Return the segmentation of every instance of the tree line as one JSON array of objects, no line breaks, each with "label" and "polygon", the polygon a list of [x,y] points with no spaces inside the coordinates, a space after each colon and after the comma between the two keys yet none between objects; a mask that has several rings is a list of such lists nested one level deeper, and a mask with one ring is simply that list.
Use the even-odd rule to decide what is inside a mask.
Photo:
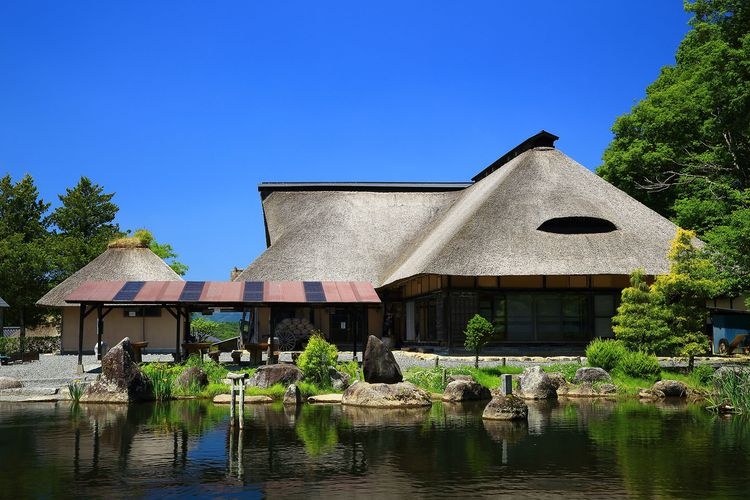
[{"label": "tree line", "polygon": [[598,172],[602,177],[685,229],[694,231],[705,244],[703,251],[717,269],[722,295],[735,296],[750,289],[750,138],[750,3],[746,0],[696,0],[685,4],[685,9],[694,15],[690,21],[691,28],[677,49],[675,64],[662,68],[658,77],[646,90],[646,96],[627,113],[617,118],[613,126],[614,137],[604,153]]},{"label": "tree line", "polygon": [[[112,201],[115,193],[105,193],[103,187],[82,176],[76,185],[58,196],[60,205],[50,212],[51,203],[42,200],[32,177],[28,174],[15,183],[9,174],[0,179],[0,295],[11,305],[5,314],[6,324],[20,325],[22,329],[44,323],[51,319],[54,312],[35,305],[36,301],[58,284],[106,250],[109,241],[129,235],[131,231],[122,231],[115,219],[120,208]],[[182,276],[187,272],[187,266],[176,260],[177,255],[170,244],[158,244],[149,231],[141,229],[134,234]]]}]

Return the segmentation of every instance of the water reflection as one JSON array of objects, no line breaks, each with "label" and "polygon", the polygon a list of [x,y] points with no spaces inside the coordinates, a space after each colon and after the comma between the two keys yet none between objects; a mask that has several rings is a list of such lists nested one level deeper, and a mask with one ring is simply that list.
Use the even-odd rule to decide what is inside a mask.
[{"label": "water reflection", "polygon": [[484,421],[480,418],[484,404],[437,404],[422,410],[374,410],[333,405],[289,407],[267,405],[247,407],[245,429],[229,427],[228,408],[194,401],[132,406],[4,404],[0,406],[0,456],[4,457],[0,486],[3,496],[108,496],[217,495],[306,496],[354,495],[387,496],[488,496],[504,494],[528,494],[554,496],[725,496],[744,492],[743,472],[749,463],[750,433],[747,419],[719,419],[696,406],[576,399],[530,404],[528,423]]}]

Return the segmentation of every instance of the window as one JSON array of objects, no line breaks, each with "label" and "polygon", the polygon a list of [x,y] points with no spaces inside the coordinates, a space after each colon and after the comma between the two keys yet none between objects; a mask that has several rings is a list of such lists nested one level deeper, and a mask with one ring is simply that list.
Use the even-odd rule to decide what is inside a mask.
[{"label": "window", "polygon": [[562,217],[550,219],[540,225],[537,230],[551,233],[564,234],[584,234],[605,233],[617,230],[616,226],[608,220],[595,217],[579,216],[574,216],[570,217]]}]

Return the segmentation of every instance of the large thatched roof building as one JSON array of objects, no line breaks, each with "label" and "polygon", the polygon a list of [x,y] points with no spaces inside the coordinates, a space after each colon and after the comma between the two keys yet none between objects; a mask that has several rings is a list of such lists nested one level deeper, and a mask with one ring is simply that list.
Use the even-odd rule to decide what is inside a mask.
[{"label": "large thatched roof building", "polygon": [[[653,275],[669,272],[667,254],[677,226],[613,186],[553,147],[556,136],[543,131],[520,144],[475,176],[470,183],[270,183],[260,184],[268,248],[235,279],[240,280],[362,280],[371,281],[384,301],[383,310],[371,310],[359,320],[344,310],[331,310],[320,326],[335,339],[344,340],[350,337],[353,323],[361,321],[368,332],[390,334],[403,341],[462,344],[465,324],[472,315],[479,312],[494,323],[497,342],[586,342],[594,336],[611,336],[611,322],[622,288],[628,285],[628,274],[638,267]],[[271,314],[270,328],[285,317],[305,315],[290,309]]]},{"label": "large thatched roof building", "polygon": [[[37,301],[38,305],[62,308],[61,346],[64,353],[78,350],[79,317],[79,307],[65,302],[66,298],[83,283],[89,281],[182,281],[181,277],[176,273],[159,257],[143,244],[134,239],[128,238],[111,243],[109,248],[86,265],[58,285]],[[174,348],[175,323],[173,318],[158,307],[140,307],[112,310],[106,321],[108,325],[103,338],[109,345],[113,345],[126,336],[130,336],[131,340],[149,342],[149,349],[170,351]],[[96,315],[91,315],[86,318],[84,326],[84,345],[87,350],[92,350],[96,341]]]}]

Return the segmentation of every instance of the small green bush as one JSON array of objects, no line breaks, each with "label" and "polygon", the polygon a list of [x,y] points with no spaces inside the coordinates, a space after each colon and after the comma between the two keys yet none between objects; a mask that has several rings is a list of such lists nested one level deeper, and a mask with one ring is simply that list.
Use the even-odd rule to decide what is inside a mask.
[{"label": "small green bush", "polygon": [[482,349],[490,339],[494,331],[492,324],[487,319],[476,313],[468,322],[464,332],[465,338],[465,349],[475,352],[475,368],[478,368],[478,357]]},{"label": "small green bush", "polygon": [[616,367],[627,352],[622,342],[610,339],[595,339],[586,347],[586,356],[589,366],[595,367],[599,367],[609,372]]},{"label": "small green bush", "polygon": [[336,346],[328,343],[317,331],[309,339],[306,348],[300,355],[298,359],[297,364],[303,373],[306,380],[324,387],[330,387],[331,381],[328,367],[337,365],[338,357],[338,352]]},{"label": "small green bush", "polygon": [[228,370],[219,363],[210,359],[203,360],[199,354],[193,354],[184,363],[183,367],[178,370],[180,374],[185,368],[192,367],[199,367],[205,371],[208,377],[210,383],[214,383],[219,382],[226,377]]},{"label": "small green bush", "polygon": [[629,376],[648,379],[654,379],[659,377],[661,370],[657,357],[655,355],[637,351],[635,352],[626,351],[617,366],[622,372]]}]

